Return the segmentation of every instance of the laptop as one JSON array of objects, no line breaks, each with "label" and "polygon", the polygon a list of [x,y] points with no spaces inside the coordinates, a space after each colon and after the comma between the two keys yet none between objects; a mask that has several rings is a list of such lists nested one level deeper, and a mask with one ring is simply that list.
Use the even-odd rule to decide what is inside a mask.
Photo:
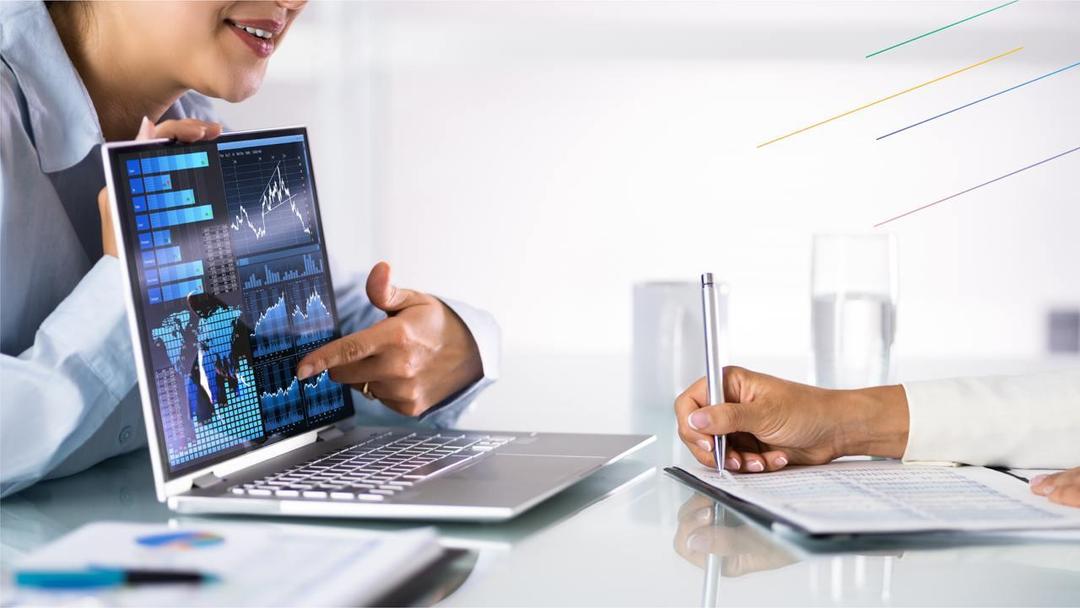
[{"label": "laptop", "polygon": [[164,140],[106,144],[102,151],[117,240],[128,286],[125,291],[157,497],[176,512],[481,521],[506,520],[653,440],[650,436],[426,430],[367,426],[355,423],[352,391],[324,374],[298,381],[295,366],[303,354],[341,336],[306,128],[293,128],[227,133],[215,141],[184,144]]}]

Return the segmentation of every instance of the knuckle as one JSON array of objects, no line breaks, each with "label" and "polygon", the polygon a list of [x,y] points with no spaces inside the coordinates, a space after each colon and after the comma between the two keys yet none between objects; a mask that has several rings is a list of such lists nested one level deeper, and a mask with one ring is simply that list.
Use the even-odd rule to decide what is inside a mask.
[{"label": "knuckle", "polygon": [[339,363],[343,363],[355,361],[361,357],[362,351],[360,344],[356,340],[347,339],[342,342],[338,354],[341,360]]},{"label": "knuckle", "polygon": [[399,363],[399,375],[404,378],[409,379],[413,379],[418,376],[419,366],[416,356],[410,353],[404,356]]},{"label": "knuckle", "polygon": [[399,323],[394,325],[388,335],[388,341],[392,347],[399,349],[404,349],[409,343],[410,332],[409,331],[404,323]]},{"label": "knuckle", "polygon": [[410,387],[400,391],[398,402],[399,407],[397,408],[400,413],[410,416],[417,416],[425,411],[424,405],[421,399],[421,395],[415,387]]},{"label": "knuckle", "polygon": [[412,407],[419,407],[424,399],[424,392],[418,383],[412,383],[406,388],[405,397]]}]

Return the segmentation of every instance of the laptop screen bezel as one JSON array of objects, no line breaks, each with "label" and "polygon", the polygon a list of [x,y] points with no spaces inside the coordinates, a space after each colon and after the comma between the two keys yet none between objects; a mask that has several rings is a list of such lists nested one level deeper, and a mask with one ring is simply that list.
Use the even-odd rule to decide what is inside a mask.
[{"label": "laptop screen bezel", "polygon": [[[126,291],[132,330],[138,360],[140,386],[148,430],[148,438],[158,478],[167,484],[180,479],[196,477],[227,462],[247,457],[292,439],[310,435],[312,442],[316,433],[355,415],[355,407],[349,386],[343,386],[343,406],[336,414],[324,419],[316,426],[295,429],[228,448],[222,454],[205,457],[189,464],[173,467],[169,462],[156,386],[150,380],[154,372],[146,337],[147,328],[144,299],[138,277],[137,255],[128,255],[137,249],[136,237],[131,227],[134,211],[120,202],[116,187],[125,176],[119,174],[123,166],[118,155],[195,145],[162,140],[104,145],[106,178],[114,216],[114,227],[120,246],[128,287]],[[314,166],[307,129],[303,126],[225,133],[215,140],[201,143],[214,147],[215,154],[219,143],[301,135],[309,169],[312,208],[320,237],[319,248],[327,281],[330,286],[334,285],[332,277],[318,197]],[[336,299],[331,288],[326,298],[335,321],[332,339],[341,338],[341,331]],[[271,457],[281,450],[269,450]],[[303,445],[309,441],[299,441],[295,445]],[[164,493],[159,485],[159,498]]]}]

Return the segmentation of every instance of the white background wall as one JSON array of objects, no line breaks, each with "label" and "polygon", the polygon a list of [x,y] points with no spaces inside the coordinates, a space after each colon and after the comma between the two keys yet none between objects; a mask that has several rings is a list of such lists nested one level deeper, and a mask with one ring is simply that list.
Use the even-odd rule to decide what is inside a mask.
[{"label": "white background wall", "polygon": [[[392,261],[400,283],[472,302],[496,313],[509,352],[621,352],[630,350],[631,285],[643,279],[689,279],[709,269],[732,284],[733,350],[738,354],[801,354],[809,350],[809,244],[814,231],[866,229],[878,221],[1080,145],[1080,67],[879,142],[879,135],[1080,60],[1080,2],[1022,2],[868,60],[865,54],[999,4],[995,2],[802,2],[798,3],[580,2],[397,2],[311,4],[279,51],[259,96],[221,110],[233,129],[302,123],[312,128],[316,169],[338,281],[361,272],[379,257]],[[1027,356],[1045,349],[1045,313],[1051,305],[1080,306],[1080,151],[892,224],[899,241],[901,298],[897,350],[904,355]],[[1023,51],[759,150],[761,142],[1019,46]]]}]

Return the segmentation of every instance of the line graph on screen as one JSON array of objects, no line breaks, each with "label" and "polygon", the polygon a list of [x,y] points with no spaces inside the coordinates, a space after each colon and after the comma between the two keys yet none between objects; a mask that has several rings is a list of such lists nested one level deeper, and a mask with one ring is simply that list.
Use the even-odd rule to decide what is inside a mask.
[{"label": "line graph on screen", "polygon": [[318,242],[317,228],[311,200],[310,183],[302,146],[276,146],[270,151],[240,155],[223,155],[222,170],[225,178],[229,212],[229,226],[238,256]]},{"label": "line graph on screen", "polygon": [[280,286],[257,289],[250,289],[245,292],[245,307],[251,319],[251,342],[253,354],[258,358],[277,354],[297,346],[305,346],[328,340],[334,336],[333,316],[322,295],[328,293],[324,276],[313,276],[299,279]]},{"label": "line graph on screen", "polygon": [[295,361],[292,357],[282,360],[277,360],[260,366],[258,370],[261,391],[259,396],[264,422],[267,432],[273,432],[283,427],[302,421],[305,417],[305,409],[301,397],[300,382],[295,375]]},{"label": "line graph on screen", "polygon": [[260,291],[248,294],[249,310],[257,310],[261,311],[252,324],[252,352],[257,357],[266,356],[287,349],[292,346],[287,312],[288,308],[284,291],[278,291],[275,299],[275,292],[269,291]]},{"label": "line graph on screen", "polygon": [[314,416],[335,410],[341,407],[343,403],[342,386],[330,379],[328,371],[324,371],[315,377],[303,382],[303,391],[309,415]]},{"label": "line graph on screen", "polygon": [[326,307],[317,288],[313,288],[302,305],[298,303],[294,305],[291,315],[291,321],[298,344],[302,345],[330,338],[333,331],[333,320],[329,311]]}]

